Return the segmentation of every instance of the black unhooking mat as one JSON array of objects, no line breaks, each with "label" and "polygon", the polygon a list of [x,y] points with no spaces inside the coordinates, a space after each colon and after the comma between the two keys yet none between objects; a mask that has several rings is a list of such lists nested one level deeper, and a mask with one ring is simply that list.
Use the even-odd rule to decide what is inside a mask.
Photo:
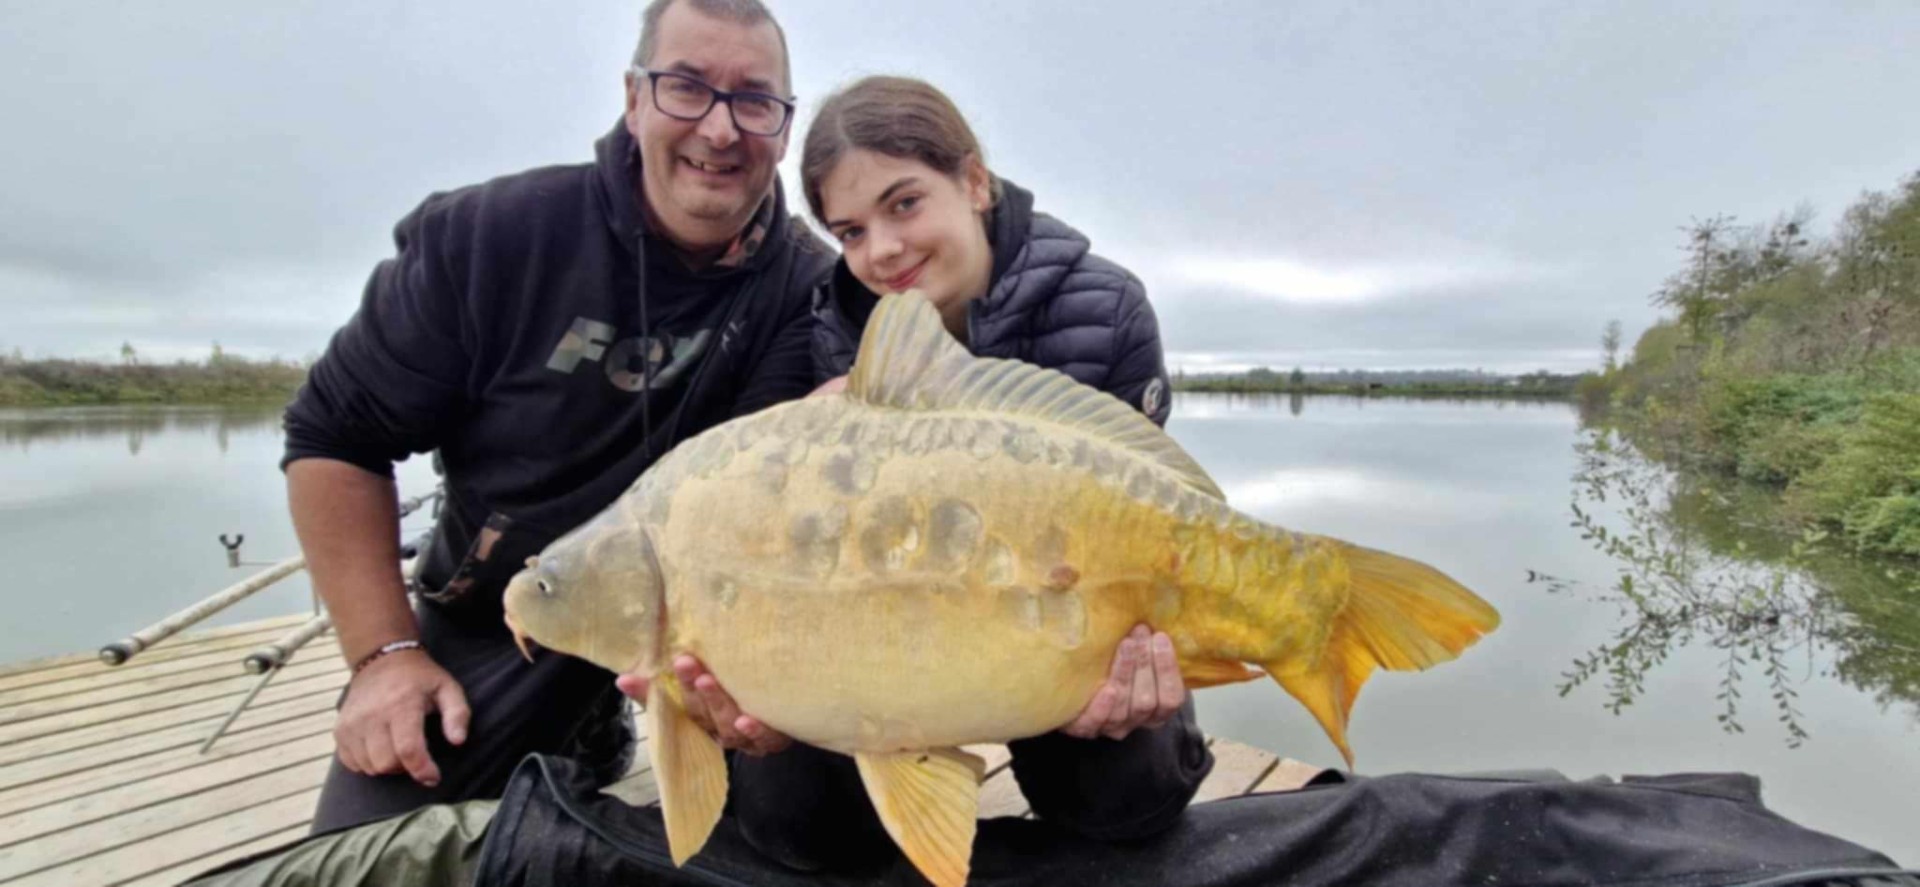
[{"label": "black unhooking mat", "polygon": [[[1548,782],[1397,774],[1194,806],[1174,830],[1151,840],[1118,846],[1083,840],[1041,821],[1001,819],[982,822],[974,848],[970,884],[980,887],[1111,885],[1190,887],[1299,884],[1442,885],[1775,885],[1829,883],[1920,885],[1881,854],[1791,823],[1761,806],[1757,778],[1735,774],[1633,778],[1620,782]],[[576,767],[561,759],[529,759],[516,773],[488,834],[475,887],[608,884],[683,885],[924,885],[902,857],[884,871],[836,877],[790,873],[762,860],[724,819],[703,851],[682,870],[670,866],[658,810],[637,810],[593,791]]]},{"label": "black unhooking mat", "polygon": [[[1619,887],[1686,887],[1820,885],[1827,887],[1920,887],[1920,873],[1904,872],[1879,853],[1791,823],[1760,805],[1758,779],[1740,774],[1701,774],[1581,782],[1419,775],[1361,778],[1284,793],[1237,798],[1195,806],[1169,833],[1138,843],[1112,845],[1083,840],[1041,821],[1002,819],[982,821],[973,852],[971,885],[983,887],[1107,885],[1169,887],[1348,884],[1424,887],[1439,885],[1615,885]],[[705,887],[872,887],[926,884],[902,857],[872,871],[829,875],[798,874],[766,861],[745,844],[730,819],[723,819],[703,851],[680,870],[670,864],[658,809],[638,809],[597,792],[582,769],[562,758],[529,757],[516,771],[474,857],[471,817],[459,811],[416,821],[468,821],[463,834],[441,825],[396,827],[380,823],[310,839],[302,845],[225,867],[205,885],[471,884],[475,887],[583,887],[587,885],[701,885]]]}]

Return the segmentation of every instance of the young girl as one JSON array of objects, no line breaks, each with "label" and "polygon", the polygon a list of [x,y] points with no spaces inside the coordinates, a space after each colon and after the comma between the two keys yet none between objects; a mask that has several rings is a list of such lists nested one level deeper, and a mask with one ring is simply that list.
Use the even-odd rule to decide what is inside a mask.
[{"label": "young girl", "polygon": [[[1034,211],[1030,193],[990,173],[971,129],[948,98],[924,81],[871,76],[834,95],[822,106],[805,142],[801,171],[809,207],[844,249],[834,276],[815,293],[814,359],[819,381],[846,375],[878,294],[918,290],[937,307],[951,333],[977,355],[1020,359],[1054,369],[1113,394],[1164,425],[1170,398],[1156,321],[1139,280],[1123,268],[1090,253],[1088,239],[1062,222]],[[1108,683],[1075,721],[1052,733],[1011,743],[1013,773],[1035,815],[1098,840],[1130,840],[1171,827],[1213,765],[1176,666],[1170,641],[1139,626],[1118,651]],[[772,754],[750,742],[732,757],[730,807],[745,838],[765,854],[801,870],[847,869],[887,858],[892,851],[851,758],[783,740]]]},{"label": "young girl", "polygon": [[848,372],[868,315],[880,294],[918,290],[938,308],[952,334],[978,356],[1014,358],[1051,368],[1122,399],[1164,426],[1171,400],[1155,316],[1139,280],[1123,267],[1089,252],[1089,239],[1060,220],[1034,211],[1032,194],[990,173],[972,131],[947,96],[925,82],[901,77],[867,77],[829,98],[810,127],[802,158],[803,189],[810,209],[844,251],[833,278],[814,295],[816,373],[823,381]]}]

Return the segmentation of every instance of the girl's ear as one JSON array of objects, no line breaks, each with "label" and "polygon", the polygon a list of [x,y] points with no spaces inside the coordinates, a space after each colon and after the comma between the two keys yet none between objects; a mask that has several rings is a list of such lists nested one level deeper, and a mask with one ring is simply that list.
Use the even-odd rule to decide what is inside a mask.
[{"label": "girl's ear", "polygon": [[990,208],[992,200],[992,177],[977,153],[969,153],[963,162],[962,176],[969,202],[975,212],[984,213]]}]

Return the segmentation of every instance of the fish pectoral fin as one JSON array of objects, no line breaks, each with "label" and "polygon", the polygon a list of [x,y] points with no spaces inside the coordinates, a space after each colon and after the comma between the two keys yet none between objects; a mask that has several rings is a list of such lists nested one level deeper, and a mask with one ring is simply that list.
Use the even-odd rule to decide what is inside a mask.
[{"label": "fish pectoral fin", "polygon": [[660,804],[672,860],[676,866],[682,865],[704,846],[721,815],[728,792],[728,774],[721,746],[692,720],[680,703],[672,675],[662,675],[652,681],[646,712],[649,734],[648,747],[660,796]]},{"label": "fish pectoral fin", "polygon": [[1263,673],[1237,661],[1212,659],[1193,659],[1180,662],[1180,673],[1188,689],[1200,689],[1253,680],[1262,677]]},{"label": "fish pectoral fin", "polygon": [[985,771],[983,759],[958,749],[935,749],[881,754],[857,752],[854,756],[865,786],[882,823],[901,850],[936,887],[963,887],[967,879],[978,810],[979,782]]}]

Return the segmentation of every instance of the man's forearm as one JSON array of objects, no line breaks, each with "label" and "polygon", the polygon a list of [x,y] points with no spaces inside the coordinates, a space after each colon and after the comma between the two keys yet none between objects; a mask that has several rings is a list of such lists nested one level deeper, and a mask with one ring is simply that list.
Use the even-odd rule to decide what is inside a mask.
[{"label": "man's forearm", "polygon": [[296,532],[316,591],[327,606],[344,656],[351,664],[389,641],[416,637],[418,631],[399,569],[396,490],[392,480],[345,462],[308,457],[290,463],[286,469],[289,504]]}]

